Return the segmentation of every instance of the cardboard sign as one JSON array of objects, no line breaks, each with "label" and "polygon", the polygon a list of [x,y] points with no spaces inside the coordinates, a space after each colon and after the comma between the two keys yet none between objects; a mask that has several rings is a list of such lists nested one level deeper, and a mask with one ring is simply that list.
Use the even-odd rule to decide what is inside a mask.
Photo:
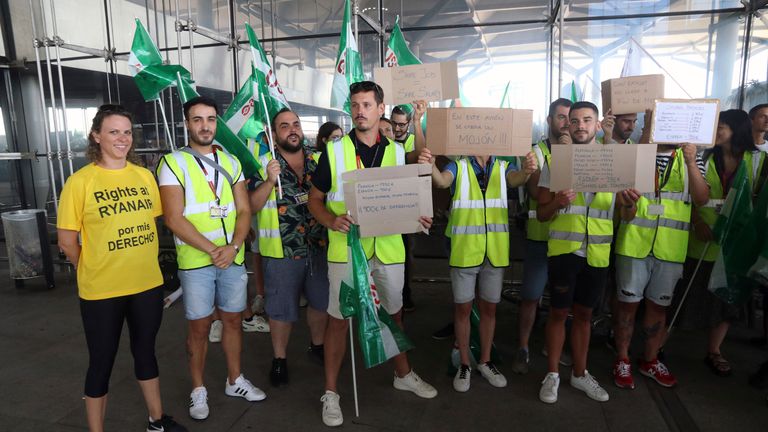
[{"label": "cardboard sign", "polygon": [[602,103],[603,112],[606,113],[610,108],[613,115],[623,114],[640,113],[653,108],[655,100],[664,97],[664,76],[659,74],[657,75],[647,75],[626,77],[607,80],[601,83]]},{"label": "cardboard sign", "polygon": [[654,188],[656,145],[597,144],[575,145],[554,144],[552,148],[550,191],[572,189],[576,192],[615,192],[634,187],[640,192],[654,192]]},{"label": "cardboard sign", "polygon": [[524,156],[530,151],[532,139],[532,124],[533,111],[505,108],[427,108],[428,147],[434,155],[462,155]]},{"label": "cardboard sign", "polygon": [[442,63],[433,63],[381,68],[374,68],[374,81],[381,86],[384,92],[384,102],[389,105],[409,104],[416,100],[435,101],[459,98],[459,91],[457,65],[456,60]]},{"label": "cardboard sign", "polygon": [[660,144],[676,144],[691,143],[699,146],[710,147],[714,145],[717,129],[718,118],[720,112],[718,99],[659,99],[655,101],[650,142]]},{"label": "cardboard sign", "polygon": [[362,169],[342,173],[344,198],[346,206],[352,217],[359,225],[361,237],[367,237],[422,232],[423,228],[419,221],[420,216],[433,217],[432,198],[431,166],[424,164],[413,164],[404,166]]}]

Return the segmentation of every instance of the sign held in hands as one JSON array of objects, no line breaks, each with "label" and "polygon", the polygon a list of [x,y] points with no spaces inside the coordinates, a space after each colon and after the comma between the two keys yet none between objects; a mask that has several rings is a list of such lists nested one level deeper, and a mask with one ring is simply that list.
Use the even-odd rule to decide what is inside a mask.
[{"label": "sign held in hands", "polygon": [[552,148],[552,153],[550,191],[557,191],[571,189],[577,192],[616,192],[630,188],[634,188],[641,192],[653,192],[655,187],[654,182],[656,145],[597,144],[573,145],[554,144]]},{"label": "sign held in hands", "polygon": [[427,108],[427,128],[429,134],[427,147],[436,155],[464,155],[524,156],[530,151],[532,139],[532,124],[533,111],[507,108]]},{"label": "sign held in hands", "polygon": [[602,104],[603,112],[608,112],[609,108],[613,115],[640,113],[646,110],[654,108],[654,101],[664,97],[664,76],[660,74],[654,75],[644,75],[619,78],[606,80],[601,83]]},{"label": "sign held in hands", "polygon": [[421,216],[433,217],[432,198],[431,165],[423,164],[412,164],[403,166],[375,168],[350,171],[342,174],[344,198],[348,211],[360,227],[361,237],[367,237],[422,232],[423,228],[419,220]]},{"label": "sign held in hands", "polygon": [[714,145],[717,129],[718,118],[720,110],[720,99],[657,99],[654,107],[650,142],[660,144],[676,144],[691,143],[698,146],[709,147]]},{"label": "sign held in hands", "polygon": [[459,90],[457,66],[456,60],[446,62],[379,68],[374,68],[374,81],[381,86],[384,92],[384,102],[389,105],[408,104],[415,100],[436,101],[459,98]]}]

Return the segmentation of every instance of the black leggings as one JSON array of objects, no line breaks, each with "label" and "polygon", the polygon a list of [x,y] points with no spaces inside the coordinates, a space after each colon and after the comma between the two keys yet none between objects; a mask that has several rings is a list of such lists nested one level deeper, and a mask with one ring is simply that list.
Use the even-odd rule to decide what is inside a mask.
[{"label": "black leggings", "polygon": [[136,294],[100,300],[88,300],[80,299],[81,314],[89,353],[89,364],[85,384],[85,395],[94,398],[102,397],[108,393],[109,380],[118,348],[124,320],[128,323],[131,350],[134,360],[135,377],[139,380],[147,380],[155,378],[159,375],[155,352],[155,344],[156,336],[162,320],[163,306],[162,288],[158,287]]}]

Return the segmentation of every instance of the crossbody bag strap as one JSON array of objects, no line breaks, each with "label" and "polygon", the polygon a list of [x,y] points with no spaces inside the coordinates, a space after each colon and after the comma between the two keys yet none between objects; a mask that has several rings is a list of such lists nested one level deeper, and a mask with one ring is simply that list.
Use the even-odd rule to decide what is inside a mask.
[{"label": "crossbody bag strap", "polygon": [[223,167],[213,160],[205,157],[195,150],[189,147],[185,147],[179,150],[179,151],[187,153],[197,158],[213,168],[226,178],[231,186],[233,186],[234,182],[232,177],[230,173],[226,171]]}]

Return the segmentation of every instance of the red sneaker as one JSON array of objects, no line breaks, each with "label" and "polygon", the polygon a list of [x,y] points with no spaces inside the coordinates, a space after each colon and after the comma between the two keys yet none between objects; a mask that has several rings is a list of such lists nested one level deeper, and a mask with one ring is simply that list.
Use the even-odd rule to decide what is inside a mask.
[{"label": "red sneaker", "polygon": [[628,359],[618,359],[615,363],[612,371],[615,385],[620,388],[633,389],[635,388],[634,380],[632,375],[630,363]]},{"label": "red sneaker", "polygon": [[653,379],[659,384],[665,387],[672,387],[677,384],[676,378],[672,375],[664,364],[657,359],[648,362],[641,360],[639,370],[641,374]]}]

